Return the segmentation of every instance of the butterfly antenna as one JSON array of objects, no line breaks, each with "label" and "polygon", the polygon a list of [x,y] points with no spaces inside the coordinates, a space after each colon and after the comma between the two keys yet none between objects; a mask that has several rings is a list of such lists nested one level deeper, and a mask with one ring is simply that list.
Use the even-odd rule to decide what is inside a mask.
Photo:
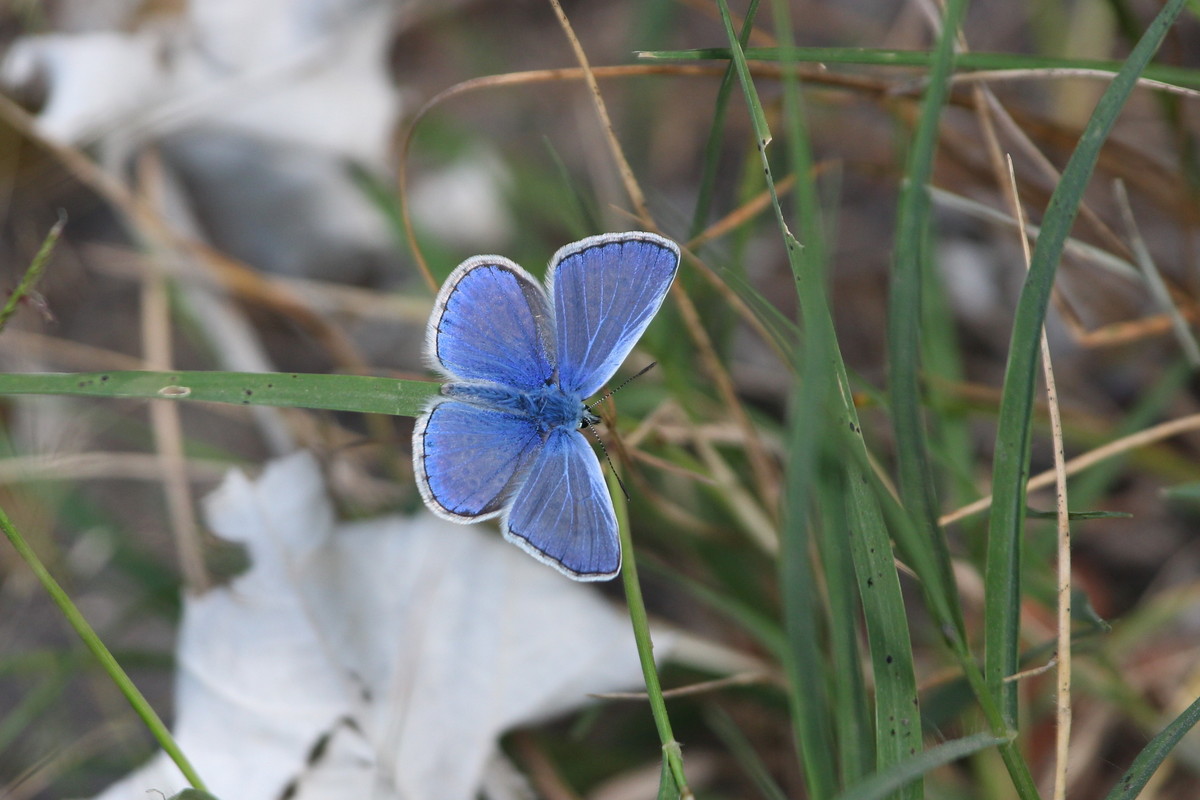
[{"label": "butterfly antenna", "polygon": [[587,406],[588,410],[598,405],[612,396],[618,391],[634,380],[640,377],[656,366],[656,362],[651,361],[648,365],[596,400]]},{"label": "butterfly antenna", "polygon": [[626,502],[630,502],[631,498],[613,463],[606,445],[593,425],[592,422],[585,418],[584,422],[600,446],[605,458],[617,481],[625,498]]},{"label": "butterfly antenna", "polygon": [[[632,500],[613,463],[607,448],[604,442],[591,422],[585,418],[584,422],[597,441],[616,479],[627,502]],[[588,411],[609,398],[633,380],[643,375],[655,366],[657,362],[651,362],[645,367],[599,398],[586,406]]]}]

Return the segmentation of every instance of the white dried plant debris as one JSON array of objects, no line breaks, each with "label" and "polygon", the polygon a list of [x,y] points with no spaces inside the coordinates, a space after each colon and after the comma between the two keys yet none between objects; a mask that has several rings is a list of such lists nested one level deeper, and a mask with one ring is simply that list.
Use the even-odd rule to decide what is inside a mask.
[{"label": "white dried plant debris", "polygon": [[127,29],[136,24],[138,20],[153,12],[154,4],[141,0],[59,0],[52,4],[42,4],[48,13],[54,29],[67,33],[74,33],[98,30],[110,30]]},{"label": "white dried plant debris", "polygon": [[164,43],[157,33],[128,34],[102,31],[80,34],[50,34],[20,39],[12,45],[0,66],[0,82],[12,89],[38,83],[46,94],[45,101],[37,116],[38,127],[44,135],[57,141],[74,144],[89,144],[146,116],[148,110],[170,98],[171,83],[159,60]]},{"label": "white dried plant debris", "polygon": [[381,168],[400,101],[387,73],[386,48],[392,29],[393,4],[382,2],[320,2],[316,0],[274,0],[252,4],[230,0],[198,0],[168,24],[161,19],[132,33],[105,31],[25,37],[14,44],[0,68],[0,82],[15,88],[39,78],[46,84],[47,100],[37,122],[46,135],[70,144],[108,143],[126,150],[171,132],[199,127],[223,129],[307,146]]},{"label": "white dried plant debris", "polygon": [[[485,788],[504,730],[584,705],[588,694],[638,686],[641,673],[628,620],[590,588],[561,577],[481,529],[454,525],[425,514],[338,524],[313,457],[300,454],[272,463],[256,482],[233,472],[206,503],[208,523],[220,536],[246,544],[253,567],[226,587],[186,599],[178,653],[176,737],[216,797],[271,800],[286,792],[304,800],[351,797],[469,799]],[[151,788],[169,796],[186,785],[162,754],[99,796],[98,800],[141,800]],[[674,637],[656,635],[656,654],[669,655]],[[497,797],[513,794],[494,786]]]},{"label": "white dried plant debris", "polygon": [[500,158],[489,150],[477,149],[462,156],[453,163],[432,171],[413,181],[409,202],[412,215],[419,226],[442,240],[471,250],[498,249],[510,238],[515,226],[509,212],[506,196],[512,181],[511,177]]},{"label": "white dried plant debris", "polygon": [[[104,31],[24,37],[16,42],[0,64],[0,85],[31,95],[42,89],[46,100],[35,120],[43,135],[62,143],[91,149],[100,165],[117,177],[127,178],[130,157],[151,142],[158,146],[168,172],[177,172],[189,190],[187,215],[203,221],[203,237],[223,251],[264,271],[356,283],[387,284],[398,265],[394,238],[383,212],[358,184],[351,165],[386,177],[392,134],[402,104],[389,72],[387,50],[398,5],[384,0],[274,0],[250,3],[231,0],[196,0],[171,17],[149,18],[132,32]],[[163,210],[164,217],[194,236],[187,226]]]}]

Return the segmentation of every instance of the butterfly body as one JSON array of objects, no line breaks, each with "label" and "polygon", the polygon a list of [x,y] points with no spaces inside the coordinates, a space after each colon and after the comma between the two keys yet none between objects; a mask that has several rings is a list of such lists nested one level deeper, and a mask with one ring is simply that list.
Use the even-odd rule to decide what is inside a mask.
[{"label": "butterfly body", "polygon": [[427,353],[432,366],[450,379],[417,422],[414,432],[414,472],[424,501],[435,514],[459,522],[473,522],[499,516],[505,537],[542,561],[579,580],[600,580],[617,574],[621,559],[615,515],[598,461],[578,428],[598,421],[585,404],[613,376],[659,308],[678,269],[679,253],[677,245],[650,232],[597,235],[560,249],[550,263],[545,288],[514,262],[499,256],[477,256],[462,263],[450,274],[438,295],[427,331]]},{"label": "butterfly body", "polygon": [[577,394],[566,393],[554,380],[542,386],[526,391],[499,384],[477,383],[451,383],[444,385],[443,395],[461,400],[505,410],[528,417],[538,428],[543,437],[555,428],[566,427],[573,429],[581,428],[585,420],[593,423],[599,420],[588,412],[583,398]]}]

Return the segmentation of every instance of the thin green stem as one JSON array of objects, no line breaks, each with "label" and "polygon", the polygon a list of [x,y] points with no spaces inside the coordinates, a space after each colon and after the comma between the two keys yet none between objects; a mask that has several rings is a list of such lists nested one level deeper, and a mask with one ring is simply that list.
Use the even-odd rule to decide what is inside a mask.
[{"label": "thin green stem", "polygon": [[16,551],[28,565],[71,625],[125,697],[162,748],[174,762],[193,788],[203,791],[206,787],[171,735],[166,726],[128,676],[75,605],[11,522],[4,511],[0,507],[0,526]]},{"label": "thin green stem", "polygon": [[690,800],[693,796],[686,782],[680,745],[674,738],[653,655],[653,645],[639,580],[624,495],[614,472],[610,472],[608,482],[617,516],[623,560],[622,565],[622,580],[650,706],[662,746],[664,762],[681,797]]}]

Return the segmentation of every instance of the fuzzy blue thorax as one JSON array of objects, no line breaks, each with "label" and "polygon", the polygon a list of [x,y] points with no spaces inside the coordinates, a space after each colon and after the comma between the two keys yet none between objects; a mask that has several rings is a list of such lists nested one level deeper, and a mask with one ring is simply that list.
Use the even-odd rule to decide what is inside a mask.
[{"label": "fuzzy blue thorax", "polygon": [[582,397],[566,393],[555,380],[527,392],[500,384],[486,383],[446,383],[443,388],[443,394],[456,399],[510,412],[536,421],[539,430],[544,436],[558,428],[576,429],[600,420],[587,409]]}]

